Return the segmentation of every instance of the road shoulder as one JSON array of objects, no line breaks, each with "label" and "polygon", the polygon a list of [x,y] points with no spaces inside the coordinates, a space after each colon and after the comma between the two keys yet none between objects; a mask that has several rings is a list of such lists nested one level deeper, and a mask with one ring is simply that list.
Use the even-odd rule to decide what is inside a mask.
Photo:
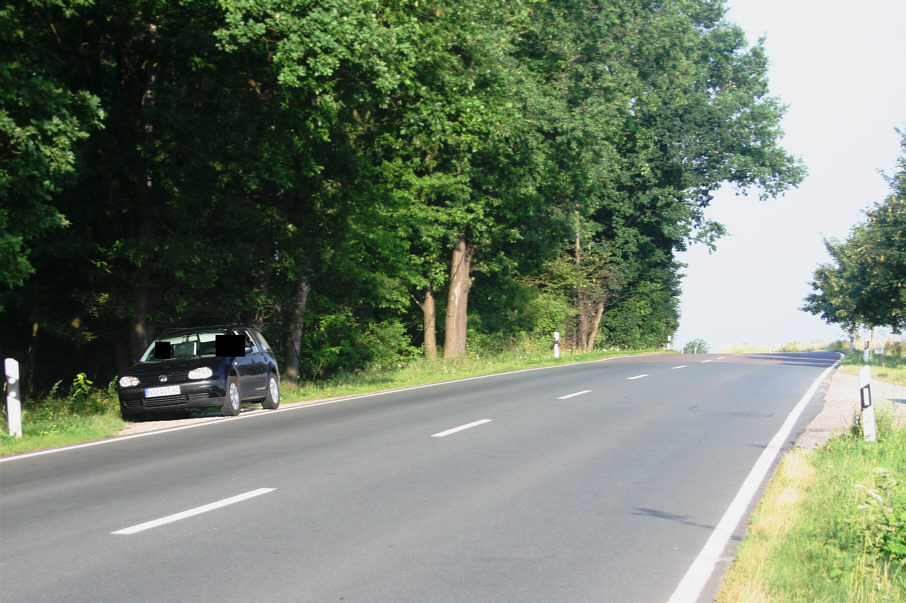
[{"label": "road shoulder", "polygon": [[[854,418],[859,411],[861,400],[860,396],[859,377],[836,370],[833,375],[825,396],[823,408],[794,443],[797,448],[812,449],[822,445],[833,437],[846,431],[852,426]],[[906,425],[906,387],[881,381],[873,380],[871,390],[873,403],[878,410],[888,409],[894,417],[897,425]]]}]

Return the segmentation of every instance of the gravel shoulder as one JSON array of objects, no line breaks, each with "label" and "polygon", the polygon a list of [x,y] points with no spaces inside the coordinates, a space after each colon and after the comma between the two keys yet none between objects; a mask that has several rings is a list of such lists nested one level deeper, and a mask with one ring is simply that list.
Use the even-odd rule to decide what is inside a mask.
[{"label": "gravel shoulder", "polygon": [[[861,403],[859,377],[836,370],[832,377],[830,385],[826,393],[823,408],[796,441],[796,447],[807,449],[815,448],[825,443],[834,436],[846,431],[852,426],[854,418],[859,411]],[[877,412],[889,411],[894,417],[897,425],[906,425],[906,387],[873,379],[871,387],[872,400]]]},{"label": "gravel shoulder", "polygon": [[[132,422],[118,432],[117,436],[126,436],[161,430],[170,429],[201,423],[229,420],[234,417],[223,416],[219,410],[206,410],[181,415],[177,418],[169,417],[163,414],[157,415],[161,418],[156,418],[152,415],[147,419]],[[281,402],[280,408],[308,405],[324,402],[333,398],[322,399],[288,403]],[[239,416],[272,412],[258,406],[244,407]]]}]

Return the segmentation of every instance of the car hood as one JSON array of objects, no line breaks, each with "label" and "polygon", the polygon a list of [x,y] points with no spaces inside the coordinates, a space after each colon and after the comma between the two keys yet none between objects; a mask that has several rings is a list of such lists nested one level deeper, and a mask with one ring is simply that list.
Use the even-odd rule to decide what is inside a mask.
[{"label": "car hood", "polygon": [[208,357],[182,358],[162,360],[155,360],[137,363],[129,367],[123,374],[137,376],[151,373],[155,374],[160,373],[165,373],[169,374],[183,371],[187,372],[193,369],[206,366],[215,370],[224,363],[229,362],[229,358],[225,357],[207,356]]}]

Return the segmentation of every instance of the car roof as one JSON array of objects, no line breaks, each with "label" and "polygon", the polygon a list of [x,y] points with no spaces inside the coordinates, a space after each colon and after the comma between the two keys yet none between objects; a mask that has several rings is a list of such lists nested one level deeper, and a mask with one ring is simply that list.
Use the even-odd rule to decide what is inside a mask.
[{"label": "car roof", "polygon": [[239,324],[229,324],[202,326],[189,328],[171,328],[165,329],[158,334],[156,338],[175,335],[207,331],[225,331],[229,329],[242,329],[252,331],[256,331],[253,328]]}]

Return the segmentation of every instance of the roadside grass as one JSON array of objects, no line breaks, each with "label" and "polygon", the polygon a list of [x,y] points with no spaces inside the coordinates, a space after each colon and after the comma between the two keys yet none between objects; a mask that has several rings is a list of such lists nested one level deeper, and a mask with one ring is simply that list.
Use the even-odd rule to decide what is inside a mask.
[{"label": "roadside grass", "polygon": [[716,601],[729,603],[774,601],[795,602],[841,601],[856,602],[906,601],[906,428],[896,428],[891,414],[882,410],[878,416],[878,443],[864,443],[859,426],[814,450],[796,449],[785,455],[750,521],[745,538],[737,550],[734,562],[724,579]]},{"label": "roadside grass", "polygon": [[778,353],[801,352],[828,351],[839,351],[843,349],[844,344],[841,342],[836,342],[829,344],[827,342],[817,341],[806,343],[802,343],[793,341],[775,345],[770,345],[736,344],[721,346],[716,350],[716,353],[749,354],[756,353]]},{"label": "roadside grass", "polygon": [[14,437],[10,435],[5,411],[0,422],[0,455],[79,443],[114,436],[125,424],[120,417],[118,400],[114,381],[103,388],[98,388],[83,374],[78,374],[66,394],[61,393],[61,381],[57,382],[47,395],[38,401],[27,401],[22,404],[22,437]]},{"label": "roadside grass", "polygon": [[[885,381],[906,387],[906,356],[894,348],[891,352],[880,355],[872,353],[870,359],[870,363],[872,367],[872,378]],[[841,363],[840,370],[852,374],[857,374],[863,363],[863,352],[849,352]]]},{"label": "roadside grass", "polygon": [[3,433],[0,437],[0,455],[4,455],[81,443],[115,436],[125,424],[117,411],[116,415],[99,415],[62,417],[52,421],[34,421],[23,424],[23,437],[17,438],[9,435],[5,417],[2,422]]},{"label": "roadside grass", "polygon": [[[666,351],[662,350],[597,350],[585,353],[563,354],[560,359],[554,359],[550,350],[529,343],[520,349],[491,356],[470,355],[466,358],[453,361],[419,359],[393,370],[374,369],[340,376],[326,381],[304,383],[295,388],[281,384],[281,401],[288,403],[369,393],[518,370],[592,361],[618,356]],[[23,437],[19,438],[10,436],[4,411],[0,423],[0,455],[4,455],[78,443],[115,436],[127,423],[120,418],[115,381],[102,388],[96,387],[83,373],[75,378],[66,395],[62,393],[62,382],[58,382],[45,397],[37,401],[25,401],[22,410]]]}]

